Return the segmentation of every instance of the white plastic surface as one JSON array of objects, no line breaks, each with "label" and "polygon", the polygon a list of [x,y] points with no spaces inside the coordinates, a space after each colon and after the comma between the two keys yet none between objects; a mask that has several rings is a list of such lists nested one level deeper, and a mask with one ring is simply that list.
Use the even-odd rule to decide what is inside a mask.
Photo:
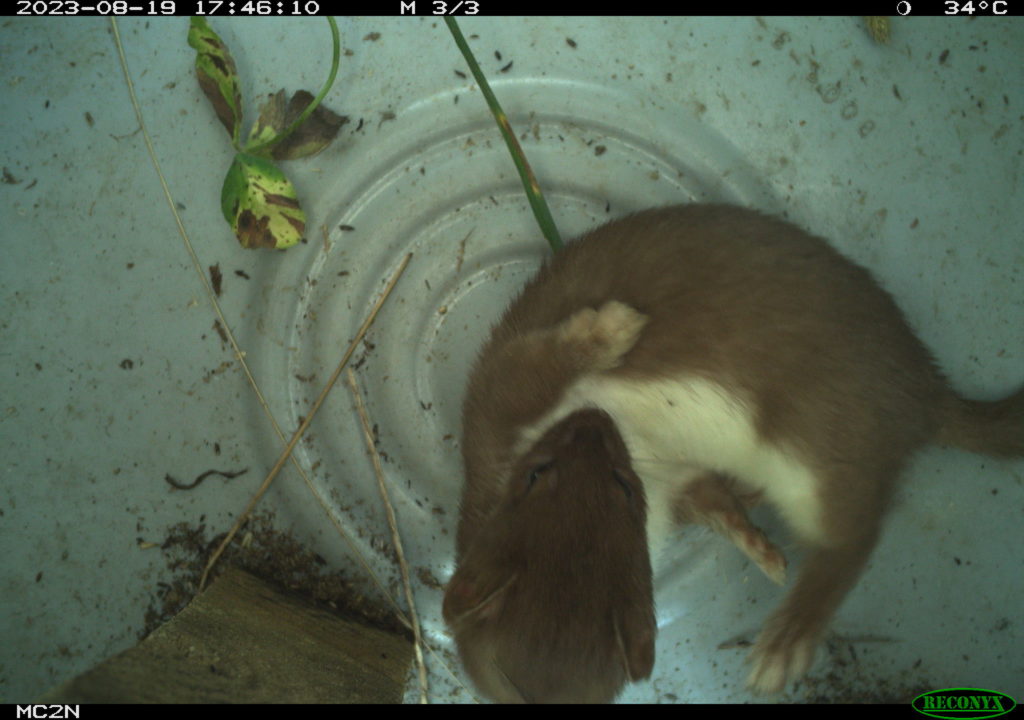
[{"label": "white plastic surface", "polygon": [[[1024,381],[1024,129],[1020,74],[1024,27],[1020,19],[896,18],[890,45],[875,45],[858,18],[511,18],[463,20],[462,25],[540,180],[563,237],[639,208],[695,200],[726,200],[785,214],[875,271],[960,389],[977,397],[997,397]],[[281,448],[227,348],[223,346],[138,134],[106,20],[13,20],[1,27],[4,164],[17,183],[2,185],[4,263],[0,265],[3,494],[1,500],[0,698],[22,702],[134,642],[145,606],[165,571],[157,550],[141,551],[136,538],[160,540],[166,527],[184,519],[226,529]],[[220,216],[219,186],[232,154],[224,132],[195,84],[184,19],[120,21],[131,71],[164,173],[204,266],[219,263],[225,276],[223,306],[279,424],[289,432],[298,425],[392,272],[407,252],[414,257],[354,359],[385,462],[422,620],[437,655],[429,658],[433,700],[468,700],[440,615],[441,591],[423,579],[450,576],[460,482],[458,414],[467,370],[491,323],[547,252],[492,117],[442,23],[433,19],[339,19],[345,56],[327,105],[352,118],[333,146],[316,158],[287,164],[308,213],[308,243],[284,253],[243,251]],[[1024,594],[1024,465],[931,449],[916,462],[870,567],[836,617],[834,652],[823,652],[812,677],[833,677],[783,696],[798,701],[812,685],[824,698],[857,700],[952,686],[987,687],[1024,696],[1020,619]],[[654,677],[627,690],[622,701],[748,702],[742,651],[717,646],[752,636],[783,594],[719,537],[688,527],[656,580],[660,635]],[[295,455],[396,597],[400,597],[384,515],[347,388],[341,383],[327,401]],[[248,94],[319,87],[328,70],[329,37],[324,20],[216,20],[212,22],[235,54]],[[263,504],[334,566],[358,568],[298,477],[287,468]],[[185,477],[222,463],[252,467],[245,483],[208,483],[201,493],[171,493],[162,478],[167,471]],[[799,555],[767,511],[755,517],[797,564]]]}]

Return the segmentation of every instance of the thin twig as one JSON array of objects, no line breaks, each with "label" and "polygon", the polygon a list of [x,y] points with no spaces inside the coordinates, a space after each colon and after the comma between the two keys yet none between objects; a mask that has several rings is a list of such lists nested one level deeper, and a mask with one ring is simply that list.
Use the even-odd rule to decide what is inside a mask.
[{"label": "thin twig", "polygon": [[397,556],[410,615],[412,621],[419,680],[420,702],[425,705],[428,701],[428,690],[426,670],[422,650],[423,641],[413,595],[407,562],[406,562],[395,515],[384,480],[384,473],[380,458],[375,448],[372,427],[353,371],[350,367],[347,371],[347,379],[355,402],[356,408],[364,433],[364,437],[373,465],[379,489],[385,508],[393,542]]},{"label": "thin twig", "polygon": [[203,589],[209,572],[246,520],[253,509],[291,455],[293,449],[309,426],[323,402],[360,342],[412,257],[411,253],[406,256],[392,276],[385,289],[358,331],[343,357],[306,416],[260,487],[252,497],[244,510],[208,562],[199,581],[198,592]]}]

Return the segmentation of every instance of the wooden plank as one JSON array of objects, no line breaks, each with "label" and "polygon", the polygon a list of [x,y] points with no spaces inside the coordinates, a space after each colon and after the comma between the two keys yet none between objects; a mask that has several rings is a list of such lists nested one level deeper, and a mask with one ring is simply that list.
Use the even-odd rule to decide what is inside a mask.
[{"label": "wooden plank", "polygon": [[412,656],[412,643],[405,638],[342,618],[281,592],[243,571],[229,568],[205,591],[176,616],[136,646],[108,660],[47,694],[41,701],[51,703],[127,702],[133,703],[400,703]]}]

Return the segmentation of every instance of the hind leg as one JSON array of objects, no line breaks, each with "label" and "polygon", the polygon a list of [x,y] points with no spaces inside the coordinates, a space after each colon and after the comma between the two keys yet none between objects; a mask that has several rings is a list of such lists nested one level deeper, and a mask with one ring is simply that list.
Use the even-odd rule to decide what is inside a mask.
[{"label": "hind leg", "polygon": [[753,666],[747,684],[754,692],[773,693],[782,690],[788,681],[797,679],[809,669],[817,646],[835,612],[860,575],[877,540],[882,511],[887,493],[885,484],[866,484],[863,478],[845,478],[840,482],[829,483],[829,493],[818,493],[829,499],[821,514],[820,535],[809,543],[809,551],[802,563],[795,583],[781,605],[768,619],[748,658]]},{"label": "hind leg", "polygon": [[747,684],[754,692],[771,693],[781,691],[787,682],[799,678],[808,670],[813,660],[815,651],[830,619],[849,590],[855,583],[865,564],[873,543],[862,545],[814,550],[804,561],[796,583],[783,603],[767,621],[749,657],[753,666]]},{"label": "hind leg", "polygon": [[675,499],[673,510],[675,522],[704,524],[730,540],[735,545],[762,570],[768,578],[780,585],[784,583],[787,563],[783,554],[767,537],[764,532],[749,520],[746,509],[759,501],[760,493],[739,493],[735,481],[718,473],[708,473],[688,483]]}]

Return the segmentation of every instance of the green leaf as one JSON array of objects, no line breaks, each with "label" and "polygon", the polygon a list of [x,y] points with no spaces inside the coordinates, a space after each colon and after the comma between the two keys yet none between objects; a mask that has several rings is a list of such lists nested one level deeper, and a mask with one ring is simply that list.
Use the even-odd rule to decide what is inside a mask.
[{"label": "green leaf", "polygon": [[305,90],[299,90],[291,98],[285,108],[285,90],[269,96],[261,109],[259,118],[251,130],[247,148],[261,148],[256,154],[264,155],[269,148],[271,157],[278,160],[290,160],[313,156],[329,145],[349,118],[337,114],[322,104],[318,104],[309,116],[302,121],[292,132],[281,139],[275,139],[299,118],[314,99],[313,95]]},{"label": "green leaf", "polygon": [[[337,135],[343,125],[349,121],[349,117],[338,115],[320,102],[304,121],[297,127],[295,131],[274,147],[273,156],[277,159],[295,159],[313,156],[328,146]],[[298,118],[314,99],[312,94],[304,90],[298,90],[289,101],[283,124],[287,127]]]},{"label": "green leaf", "polygon": [[221,201],[223,213],[243,248],[256,248],[260,247],[283,249],[293,246],[302,239],[305,227],[305,215],[298,202],[294,187],[287,178],[270,160],[239,152],[235,157],[223,184]]},{"label": "green leaf", "polygon": [[225,44],[202,17],[192,17],[187,41],[197,52],[195,66],[199,85],[213,106],[218,117],[237,145],[242,121],[242,105],[239,79],[235,63]]},{"label": "green leaf", "polygon": [[[257,146],[271,143],[286,126],[285,121],[286,99],[285,90],[281,89],[276,93],[268,95],[266,102],[261,106],[258,118],[251,129],[246,148],[253,148]],[[262,155],[266,154],[265,150],[261,150],[258,154]]]}]

